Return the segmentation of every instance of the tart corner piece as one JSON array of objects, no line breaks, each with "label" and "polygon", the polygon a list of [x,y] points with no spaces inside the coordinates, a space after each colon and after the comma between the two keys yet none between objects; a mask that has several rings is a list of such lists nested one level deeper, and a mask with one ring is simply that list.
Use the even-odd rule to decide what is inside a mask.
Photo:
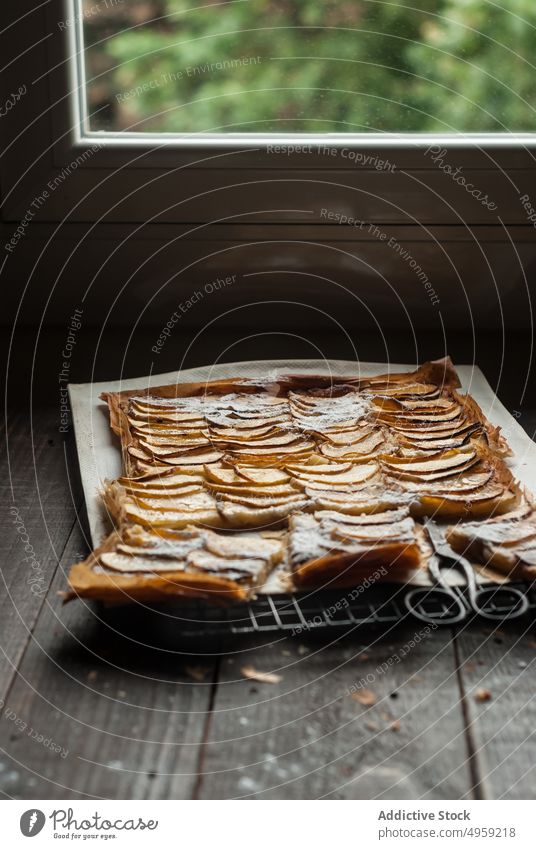
[{"label": "tart corner piece", "polygon": [[134,525],[128,525],[121,532],[115,531],[84,561],[73,566],[69,575],[70,597],[97,599],[110,604],[119,604],[137,601],[161,601],[175,597],[201,598],[214,601],[243,601],[252,598],[264,583],[270,571],[285,559],[284,543],[275,535],[251,534],[219,534],[215,531],[190,527],[179,530],[167,529],[159,533]]}]

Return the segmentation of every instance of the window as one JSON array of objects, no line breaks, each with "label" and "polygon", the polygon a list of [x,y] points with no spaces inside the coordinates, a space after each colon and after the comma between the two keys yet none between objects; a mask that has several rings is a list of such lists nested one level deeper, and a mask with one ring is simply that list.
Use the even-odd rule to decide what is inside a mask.
[{"label": "window", "polygon": [[64,26],[76,33],[75,43],[81,59],[81,109],[88,131],[172,133],[256,133],[285,135],[289,133],[448,133],[528,132],[536,129],[536,90],[534,83],[536,44],[536,4],[518,0],[346,0],[103,0],[78,0]]}]

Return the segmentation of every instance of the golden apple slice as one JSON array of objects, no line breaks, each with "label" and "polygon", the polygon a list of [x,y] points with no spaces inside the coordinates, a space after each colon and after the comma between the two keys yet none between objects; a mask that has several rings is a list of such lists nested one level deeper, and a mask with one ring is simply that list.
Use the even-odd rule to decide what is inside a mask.
[{"label": "golden apple slice", "polygon": [[142,446],[152,448],[165,448],[172,446],[184,447],[209,444],[209,433],[196,431],[190,434],[168,433],[160,436],[156,436],[152,434],[143,434],[139,435],[139,441]]},{"label": "golden apple slice", "polygon": [[312,474],[317,475],[330,474],[328,475],[350,472],[352,469],[352,464],[348,462],[344,463],[336,463],[322,464],[318,463],[310,464],[287,464],[286,469],[294,475],[302,475],[306,476]]},{"label": "golden apple slice", "polygon": [[321,454],[334,459],[345,457],[350,455],[354,456],[367,455],[371,454],[385,444],[385,440],[384,436],[381,432],[377,432],[366,439],[347,445],[341,445],[335,446],[324,443],[320,447]]},{"label": "golden apple slice", "polygon": [[409,516],[409,510],[407,506],[403,506],[381,512],[352,515],[345,514],[338,511],[330,510],[320,510],[314,512],[314,516],[318,521],[357,525],[389,523],[396,522]]},{"label": "golden apple slice", "polygon": [[419,400],[415,399],[409,400],[403,400],[393,397],[375,397],[373,400],[373,406],[377,410],[403,417],[414,412],[421,412],[426,415],[435,413],[439,414],[456,409],[460,409],[459,405],[450,399],[442,398]]},{"label": "golden apple slice", "polygon": [[374,463],[353,466],[349,471],[335,474],[322,474],[314,472],[307,473],[299,472],[294,472],[293,477],[298,481],[306,485],[306,486],[320,484],[328,488],[332,487],[337,488],[341,485],[345,485],[360,484],[372,478],[378,471],[378,465]]},{"label": "golden apple slice", "polygon": [[182,528],[192,524],[205,525],[213,527],[218,527],[222,524],[220,512],[215,507],[210,509],[195,511],[169,511],[149,510],[129,504],[125,506],[125,516],[128,520],[145,526],[154,527],[163,527]]},{"label": "golden apple slice", "polygon": [[191,485],[186,485],[172,489],[168,488],[163,489],[147,488],[142,489],[138,488],[125,487],[125,492],[141,503],[145,499],[164,501],[168,501],[174,499],[182,499],[190,495],[204,491],[202,484],[193,484]]},{"label": "golden apple slice", "polygon": [[145,434],[164,435],[168,433],[175,433],[188,435],[207,431],[208,427],[207,422],[203,419],[187,422],[162,421],[140,420],[129,417],[129,426],[133,431]]},{"label": "golden apple slice", "polygon": [[223,518],[230,526],[235,527],[259,528],[274,524],[278,524],[289,516],[294,511],[302,509],[308,504],[305,499],[300,502],[293,503],[289,505],[285,504],[266,508],[249,508],[242,505],[225,502],[218,503],[218,510]]},{"label": "golden apple slice", "polygon": [[211,553],[220,557],[243,558],[258,558],[268,561],[273,564],[280,562],[283,558],[285,550],[283,540],[279,539],[266,539],[259,534],[235,533],[230,534],[214,533],[210,531],[204,531],[206,549]]},{"label": "golden apple slice", "polygon": [[222,459],[224,453],[216,451],[204,451],[200,452],[192,451],[186,451],[180,455],[181,456],[160,458],[161,462],[170,465],[181,466],[184,464],[193,464],[204,465],[217,462]]},{"label": "golden apple slice", "polygon": [[[499,494],[486,496],[483,490],[481,498],[477,493],[467,494],[464,498],[424,495],[419,498],[419,507],[414,510],[421,515],[430,515],[448,519],[487,517],[508,512],[516,506],[519,500],[518,494],[508,489],[501,488]],[[490,493],[495,491],[490,488]]]},{"label": "golden apple slice", "polygon": [[184,408],[160,405],[155,407],[132,402],[129,406],[129,415],[135,418],[148,419],[166,418],[170,419],[186,421],[203,421],[204,413],[202,406],[196,407]]},{"label": "golden apple slice", "polygon": [[213,507],[215,503],[213,496],[207,492],[202,491],[179,496],[175,496],[168,499],[154,499],[150,496],[129,495],[127,503],[129,505],[141,506],[149,510],[154,509],[161,513],[172,511],[186,512],[187,510],[196,511]]},{"label": "golden apple slice", "polygon": [[290,432],[279,432],[264,438],[256,439],[250,438],[246,440],[232,441],[234,440],[222,440],[216,436],[213,437],[214,443],[219,446],[223,445],[227,447],[233,452],[237,447],[241,451],[245,446],[253,453],[260,449],[267,449],[284,447],[299,444],[300,438],[296,433]]},{"label": "golden apple slice", "polygon": [[443,495],[453,492],[458,492],[463,493],[477,490],[484,486],[491,480],[493,473],[490,469],[483,471],[476,471],[470,474],[462,474],[433,481],[410,481],[403,479],[397,480],[397,484],[406,491]]},{"label": "golden apple slice", "polygon": [[232,454],[240,456],[245,462],[246,458],[253,458],[253,465],[256,458],[260,458],[273,456],[273,457],[296,454],[305,454],[314,450],[316,446],[314,442],[304,440],[298,441],[291,445],[283,445],[264,448],[240,448],[233,447]]},{"label": "golden apple slice", "polygon": [[350,445],[364,441],[371,437],[377,433],[381,433],[376,426],[370,425],[365,427],[344,431],[325,432],[321,434],[324,441],[337,446],[343,446]]},{"label": "golden apple slice", "polygon": [[296,487],[292,486],[290,483],[269,485],[260,485],[241,479],[240,484],[235,485],[229,484],[219,484],[212,482],[207,482],[206,486],[212,493],[224,495],[228,493],[239,497],[251,495],[261,497],[278,497],[292,495],[296,495],[298,491]]},{"label": "golden apple slice", "polygon": [[457,405],[451,410],[428,414],[415,412],[411,414],[408,410],[405,414],[378,413],[378,419],[383,422],[390,424],[404,424],[412,422],[421,423],[431,423],[446,422],[458,420],[461,408]]},{"label": "golden apple slice", "polygon": [[168,486],[172,487],[184,483],[189,483],[193,481],[204,481],[203,469],[196,465],[190,465],[186,464],[175,468],[165,468],[161,470],[156,470],[152,468],[149,473],[136,477],[123,477],[119,478],[119,483],[130,485],[132,486],[139,485],[143,487],[148,484],[156,484],[160,487],[164,487]]},{"label": "golden apple slice", "polygon": [[244,479],[259,485],[276,485],[288,482],[290,479],[289,475],[284,471],[279,469],[261,468],[246,466],[242,466],[237,464],[235,468],[238,475]]},{"label": "golden apple slice", "polygon": [[428,398],[432,399],[440,396],[440,390],[435,384],[415,383],[409,383],[375,382],[371,381],[369,385],[370,390],[376,396],[394,397],[411,399],[412,398]]},{"label": "golden apple slice", "polygon": [[187,561],[188,565],[193,567],[198,570],[211,573],[231,576],[235,579],[240,576],[245,576],[254,578],[257,585],[263,582],[267,569],[267,565],[266,561],[262,559],[244,558],[238,558],[234,559],[219,557],[209,552],[200,550],[195,550],[188,555]]},{"label": "golden apple slice", "polygon": [[265,508],[303,503],[303,495],[300,493],[295,493],[291,495],[272,496],[266,495],[236,495],[232,493],[223,493],[218,500],[218,504],[223,503],[231,503],[253,508]]},{"label": "golden apple slice", "polygon": [[99,562],[106,568],[116,571],[129,573],[140,572],[148,573],[163,572],[180,572],[185,566],[185,562],[174,559],[151,557],[147,557],[141,550],[138,556],[115,552],[106,552],[100,555]]},{"label": "golden apple slice", "polygon": [[416,410],[419,409],[427,410],[435,408],[447,409],[452,407],[453,403],[452,397],[449,395],[430,399],[417,399],[405,400],[397,399],[396,402],[398,404],[404,409]]},{"label": "golden apple slice", "polygon": [[146,461],[150,461],[152,455],[148,452],[132,445],[130,445],[127,450],[129,455],[137,459]]},{"label": "golden apple slice", "polygon": [[481,425],[477,424],[466,423],[465,425],[445,430],[431,430],[427,427],[421,429],[405,430],[395,430],[394,434],[397,439],[410,442],[427,442],[432,443],[438,440],[446,440],[451,438],[455,439],[463,437],[469,437],[474,433],[482,431]]},{"label": "golden apple slice", "polygon": [[241,482],[241,478],[237,473],[234,467],[225,467],[216,464],[204,466],[204,471],[207,481],[219,484],[228,485]]},{"label": "golden apple slice", "polygon": [[413,474],[408,472],[401,472],[397,474],[389,473],[393,476],[389,479],[402,487],[402,482],[408,481],[422,484],[422,490],[426,489],[431,482],[437,481],[441,481],[446,489],[449,480],[454,478],[460,474],[464,474],[474,468],[478,463],[478,459],[477,458],[465,464],[454,469],[447,469],[443,471]]},{"label": "golden apple slice", "polygon": [[182,443],[170,443],[163,445],[154,445],[144,440],[140,440],[139,444],[142,450],[161,459],[169,457],[178,457],[182,456],[188,451],[202,448],[206,450],[211,448],[211,443],[206,439]]},{"label": "golden apple slice", "polygon": [[212,438],[240,443],[246,443],[252,439],[265,438],[281,435],[284,429],[271,423],[270,425],[258,428],[249,429],[243,428],[222,428],[211,425],[210,432]]},{"label": "golden apple slice", "polygon": [[317,512],[316,508],[320,508],[318,512],[324,511],[333,512],[339,512],[353,516],[359,516],[363,514],[374,514],[396,508],[400,502],[398,498],[386,496],[383,500],[378,498],[368,499],[364,499],[360,501],[341,501],[329,498],[330,497],[319,494],[314,500],[315,512]]},{"label": "golden apple slice", "polygon": [[375,525],[371,523],[357,524],[346,524],[334,525],[329,533],[331,540],[349,542],[355,540],[362,543],[370,543],[374,544],[386,540],[397,539],[400,541],[413,541],[415,537],[415,524],[412,518],[408,517],[398,522],[390,523],[382,523]]},{"label": "golden apple slice", "polygon": [[447,451],[438,455],[424,459],[420,456],[413,459],[391,456],[382,458],[382,466],[390,472],[398,473],[403,472],[407,472],[418,475],[421,474],[427,474],[454,469],[459,466],[463,466],[476,458],[476,451],[472,449],[465,451],[456,451],[458,450]]},{"label": "golden apple slice", "polygon": [[462,447],[467,444],[471,437],[469,435],[456,438],[450,438],[446,440],[435,440],[419,442],[417,441],[404,441],[402,444],[406,446],[410,450],[417,450],[425,452],[437,453],[440,450],[449,450]]}]

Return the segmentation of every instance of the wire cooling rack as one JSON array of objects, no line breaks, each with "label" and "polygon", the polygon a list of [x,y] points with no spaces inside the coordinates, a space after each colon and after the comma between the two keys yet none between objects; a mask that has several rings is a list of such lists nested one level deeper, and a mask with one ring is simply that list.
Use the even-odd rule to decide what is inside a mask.
[{"label": "wire cooling rack", "polygon": [[[206,602],[190,600],[166,607],[166,613],[172,617],[173,628],[177,636],[192,637],[211,637],[271,633],[278,632],[295,635],[332,630],[352,630],[358,627],[383,627],[397,624],[412,618],[405,605],[405,596],[409,588],[391,584],[384,584],[378,587],[371,587],[361,593],[357,590],[335,590],[312,593],[297,593],[278,596],[263,596],[251,602],[221,606],[208,606]],[[448,601],[432,595],[422,603],[421,615],[429,614],[435,624],[443,615],[447,621],[453,610]],[[508,585],[519,589],[525,594],[529,603],[529,614],[533,615],[536,608],[536,587],[532,584],[513,582]],[[505,600],[500,606],[491,602],[487,607],[506,619],[515,607]],[[466,609],[468,618],[473,615],[463,588],[454,586],[454,591]],[[495,624],[500,625],[500,617]]]}]

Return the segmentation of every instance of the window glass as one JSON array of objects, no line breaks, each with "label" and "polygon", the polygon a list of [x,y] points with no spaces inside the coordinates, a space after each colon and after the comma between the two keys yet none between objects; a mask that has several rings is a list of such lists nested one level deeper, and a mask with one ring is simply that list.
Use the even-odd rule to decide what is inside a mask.
[{"label": "window glass", "polygon": [[536,127],[536,0],[308,0],[78,0],[66,27],[81,25],[86,83],[86,104],[89,130],[189,133],[311,133],[418,132],[436,133],[533,131]]}]

